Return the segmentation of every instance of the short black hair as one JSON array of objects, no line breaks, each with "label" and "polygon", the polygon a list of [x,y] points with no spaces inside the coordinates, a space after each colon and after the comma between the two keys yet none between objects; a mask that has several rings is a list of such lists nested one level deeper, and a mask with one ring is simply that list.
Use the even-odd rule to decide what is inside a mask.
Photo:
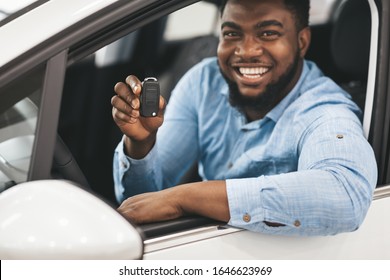
[{"label": "short black hair", "polygon": [[[298,31],[302,30],[304,28],[309,26],[309,18],[310,4],[310,0],[284,0],[284,3],[287,9],[291,11],[295,18],[296,26]],[[222,17],[226,5],[229,0],[221,0],[220,3],[220,11]],[[252,0],[255,1],[257,0]]]}]

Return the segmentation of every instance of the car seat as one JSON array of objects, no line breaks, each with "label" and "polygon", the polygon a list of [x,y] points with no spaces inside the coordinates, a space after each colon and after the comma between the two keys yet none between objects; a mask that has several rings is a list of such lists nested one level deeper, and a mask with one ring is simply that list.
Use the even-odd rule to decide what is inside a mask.
[{"label": "car seat", "polygon": [[332,62],[335,68],[331,77],[342,86],[346,91],[350,93],[352,97],[363,111],[365,101],[370,47],[371,25],[371,19],[370,8],[367,0],[342,0],[337,7],[332,20],[332,30],[330,40],[330,49]]}]

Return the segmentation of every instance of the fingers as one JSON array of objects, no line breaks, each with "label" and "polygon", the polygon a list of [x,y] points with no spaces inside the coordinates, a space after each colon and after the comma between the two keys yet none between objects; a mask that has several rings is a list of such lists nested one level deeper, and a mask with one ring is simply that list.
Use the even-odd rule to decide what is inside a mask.
[{"label": "fingers", "polygon": [[[146,194],[142,194],[137,196],[131,197],[125,200],[117,209],[117,211],[123,215],[126,218],[137,224],[138,224],[146,223],[154,220],[150,217],[151,213],[148,208],[148,195]],[[145,198],[146,196],[146,200],[145,202]]]},{"label": "fingers", "polygon": [[127,103],[129,104],[131,108],[136,109],[140,108],[139,107],[139,102],[138,97],[140,96],[141,92],[142,84],[139,80],[138,78],[133,75],[131,75],[126,78],[126,83],[120,82],[115,85],[114,89],[117,95]]},{"label": "fingers", "polygon": [[130,87],[132,91],[135,95],[139,97],[141,93],[142,84],[139,79],[136,76],[132,75],[131,75],[126,78],[126,82]]},{"label": "fingers", "polygon": [[161,191],[157,192],[146,193],[131,197],[122,202],[122,203],[117,210],[125,217],[133,222],[138,224],[143,223],[148,223],[152,222],[168,220],[178,218],[184,214],[181,209],[171,202],[171,200],[165,197],[166,191]]},{"label": "fingers", "polygon": [[[139,108],[139,101],[137,97],[132,90],[128,85],[122,82],[119,82],[115,85],[114,90],[119,97],[123,100],[132,108],[136,108],[138,106]],[[136,90],[138,90],[137,88],[136,86]]]},{"label": "fingers", "polygon": [[164,114],[164,113],[166,106],[166,102],[163,96],[160,95],[159,104],[159,111],[158,116],[162,117]]},{"label": "fingers", "polygon": [[131,75],[126,78],[126,83],[119,82],[115,85],[114,90],[117,95],[111,98],[111,103],[113,107],[112,113],[114,120],[128,122],[133,124],[140,115],[139,111],[140,103],[139,96],[141,92],[141,83],[136,76]]},{"label": "fingers", "polygon": [[[141,93],[142,89],[142,84],[138,78],[134,75],[130,75],[126,78],[126,82],[119,82],[115,85],[114,90],[118,96],[114,96],[111,100],[111,103],[115,110],[113,108],[113,113],[114,117],[126,120],[130,119],[125,116],[126,115],[130,117],[137,118],[140,116],[139,110],[140,108],[140,101],[139,97]],[[160,95],[159,106],[159,116],[163,116],[166,105],[165,99]]]},{"label": "fingers", "polygon": [[[113,96],[111,100],[112,107],[112,113],[114,120],[118,121],[122,121],[128,123],[135,123],[139,116],[139,110],[136,108],[139,108],[139,105],[133,105],[131,104],[136,104],[140,102],[137,99],[130,101],[130,104],[128,103],[118,96]],[[134,108],[131,107],[134,106]]]}]

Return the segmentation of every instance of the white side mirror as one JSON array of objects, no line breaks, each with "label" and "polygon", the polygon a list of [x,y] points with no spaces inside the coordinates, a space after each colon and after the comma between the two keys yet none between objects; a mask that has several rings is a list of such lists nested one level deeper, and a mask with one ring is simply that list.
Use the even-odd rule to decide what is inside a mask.
[{"label": "white side mirror", "polygon": [[143,254],[143,241],[138,231],[129,223],[114,209],[96,197],[66,181],[52,180],[25,182],[0,193],[0,259],[141,259]]}]

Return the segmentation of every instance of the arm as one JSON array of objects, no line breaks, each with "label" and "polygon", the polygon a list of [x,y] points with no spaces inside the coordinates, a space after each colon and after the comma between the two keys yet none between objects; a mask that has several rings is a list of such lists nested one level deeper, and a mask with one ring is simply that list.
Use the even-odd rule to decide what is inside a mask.
[{"label": "arm", "polygon": [[[197,92],[196,87],[191,84],[191,75],[186,75],[173,92],[164,120],[164,125],[159,129],[159,118],[138,118],[140,113],[134,109],[139,109],[139,104],[137,98],[124,104],[120,102],[129,95],[128,87],[120,83],[116,85],[116,92],[121,96],[120,100],[113,100],[114,108],[134,107],[132,113],[121,118],[123,112],[119,111],[115,117],[119,118],[116,122],[125,135],[122,141],[118,146],[114,155],[114,176],[116,197],[119,202],[128,197],[145,192],[157,191],[175,185],[179,180],[186,170],[188,170],[198,155],[197,130],[193,99]],[[138,93],[138,85],[137,79],[134,83],[137,88],[133,88],[133,92]],[[154,132],[149,127],[158,127],[158,134]],[[162,111],[165,103],[160,105]],[[157,123],[150,123],[155,119]],[[146,137],[139,137],[145,133]]]},{"label": "arm", "polygon": [[[124,135],[114,154],[113,171],[116,197],[119,203],[123,200],[124,196],[140,193],[146,191],[157,190],[155,184],[150,175],[151,171],[146,162],[141,160],[147,156],[154,146],[156,139],[156,134],[163,121],[163,113],[165,106],[164,98],[160,97],[159,111],[157,117],[147,118],[140,116],[140,102],[139,98],[141,93],[142,84],[137,77],[131,75],[126,78],[126,83],[120,82],[116,84],[114,89],[117,94],[111,98],[113,119]],[[124,182],[126,174],[130,167],[132,164],[132,170],[136,173],[132,181],[133,187],[129,190]],[[145,172],[139,172],[136,170],[146,169],[142,167],[147,167]],[[148,182],[142,178],[149,178]],[[136,175],[140,173],[145,177]],[[129,162],[131,157],[134,162]]]},{"label": "arm", "polygon": [[[337,119],[309,129],[302,139],[299,148],[300,152],[298,171],[284,174],[264,176],[256,178],[234,179],[225,181],[212,181],[175,187],[169,190],[134,198],[124,202],[119,209],[124,215],[138,222],[147,222],[175,218],[187,213],[194,213],[224,221],[229,221],[231,225],[255,231],[272,234],[293,235],[322,235],[335,234],[339,232],[356,230],[362,222],[370,204],[373,190],[376,184],[376,165],[372,150],[362,134],[359,122],[354,122],[350,120]],[[343,140],[337,137],[338,133],[343,133]],[[165,206],[159,208],[160,204]]]},{"label": "arm", "polygon": [[147,193],[132,197],[125,200],[118,209],[124,216],[137,223],[144,223],[174,219],[189,213],[196,214],[227,222],[230,218],[225,183],[224,181],[208,181],[206,182],[201,182],[186,184],[164,190],[159,192]]},{"label": "arm", "polygon": [[[340,117],[326,120],[317,120],[307,129],[300,139],[297,149],[299,157],[297,171],[278,175],[262,176],[258,178],[228,180],[227,189],[231,217],[230,224],[251,230],[273,234],[292,235],[326,235],[355,230],[360,226],[366,214],[372,198],[373,191],[376,185],[377,173],[375,158],[371,147],[363,136],[360,123],[357,119]],[[283,227],[270,227],[261,221],[268,221],[287,225]],[[243,216],[247,212],[252,218],[250,222],[244,221]]]}]

